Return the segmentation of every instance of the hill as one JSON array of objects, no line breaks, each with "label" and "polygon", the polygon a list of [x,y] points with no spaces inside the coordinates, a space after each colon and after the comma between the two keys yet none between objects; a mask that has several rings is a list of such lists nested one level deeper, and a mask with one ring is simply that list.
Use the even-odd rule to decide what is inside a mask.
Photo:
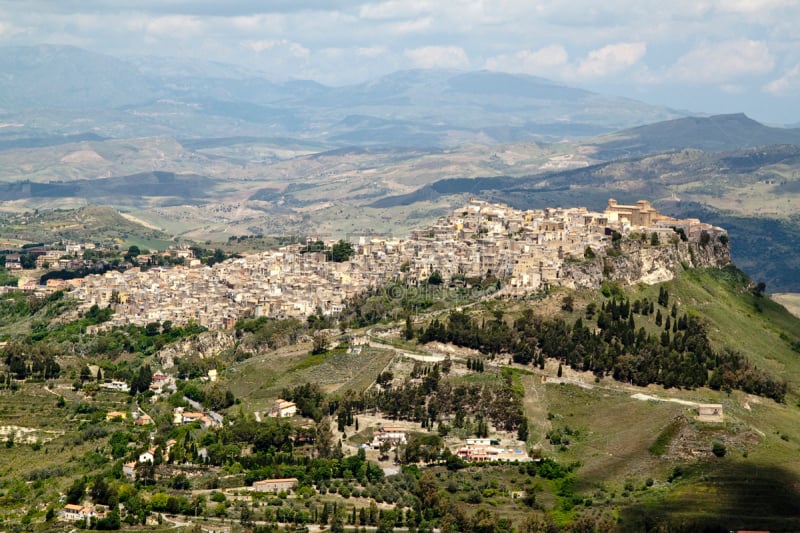
[{"label": "hill", "polygon": [[688,149],[696,149],[708,152],[727,152],[747,148],[771,145],[800,144],[800,129],[768,127],[742,114],[732,114],[707,117],[684,117],[624,130],[600,137],[592,143],[598,150],[597,156],[602,159],[612,159]]},{"label": "hill", "polygon": [[161,231],[146,226],[123,216],[115,209],[105,206],[90,205],[74,210],[45,210],[12,215],[4,215],[0,224],[0,238],[8,241],[25,243],[50,242],[61,240],[79,242],[93,242],[108,246],[133,244],[164,248],[170,243],[170,237]]},{"label": "hill", "polygon": [[633,157],[560,172],[546,172],[525,177],[502,176],[479,178],[450,178],[436,181],[415,191],[379,200],[372,206],[384,208],[413,205],[433,200],[455,206],[466,194],[505,203],[517,208],[541,208],[554,205],[571,205],[576,194],[580,195],[590,209],[602,210],[610,196],[625,202],[634,202],[641,198],[651,198],[660,211],[673,216],[698,218],[726,228],[737,245],[732,248],[732,256],[735,263],[778,291],[800,291],[800,259],[792,245],[800,231],[800,221],[795,214],[794,206],[800,206],[800,144],[764,146],[723,152],[708,152],[689,149],[661,154]]},{"label": "hill", "polygon": [[[54,297],[32,311],[30,336],[61,343],[60,377],[0,382],[5,416],[14,432],[10,444],[0,447],[10,491],[1,501],[9,525],[20,520],[45,525],[44,512],[27,514],[29,506],[59,506],[59,493],[78,494],[98,507],[108,496],[100,487],[119,498],[123,517],[162,513],[190,523],[197,515],[212,523],[224,512],[227,521],[297,522],[309,525],[332,520],[333,508],[347,509],[340,520],[366,526],[384,521],[435,528],[453,522],[466,531],[479,522],[483,532],[538,523],[569,532],[582,523],[612,531],[639,531],[657,526],[667,530],[797,529],[800,506],[798,451],[800,407],[799,320],[765,296],[754,293],[747,277],[730,268],[689,270],[664,285],[613,288],[611,292],[560,290],[518,301],[482,299],[448,313],[447,304],[456,302],[442,291],[434,306],[446,311],[411,315],[411,340],[398,322],[344,329],[330,322],[257,319],[241,320],[230,332],[189,332],[169,324],[77,335],[78,326],[102,319],[98,311],[75,322],[55,322],[45,331],[35,325],[65,303]],[[569,366],[546,338],[519,338],[520,332],[564,321],[564,342],[575,342],[581,328],[614,330],[602,315],[620,312],[627,302],[631,316],[612,320],[635,323],[647,335],[668,334],[671,343],[683,337],[683,315],[702,322],[712,351],[744,353],[752,366],[787,382],[787,394],[783,403],[740,389],[749,385],[732,377],[733,388],[655,385],[637,386],[608,374]],[[476,325],[466,336],[502,329],[522,342],[541,343],[542,365],[484,345],[478,350],[421,338],[435,321],[466,324],[465,315]],[[160,364],[176,379],[177,394],[148,392],[138,397],[97,387],[86,364],[97,364],[105,376],[136,383]],[[542,459],[539,463],[470,462],[459,456],[476,435],[522,458],[531,454]],[[225,427],[174,423],[174,405],[223,414]],[[298,485],[281,496],[254,493],[248,486],[258,479],[295,476]],[[126,478],[121,463],[137,459],[148,446],[170,451],[149,468],[136,467],[137,484]],[[279,396],[296,403],[297,414],[281,420],[265,416]],[[722,422],[697,420],[697,405],[718,404],[724,413]],[[48,355],[44,345],[25,353],[13,342],[2,351],[13,363],[21,352],[31,359]],[[381,450],[368,445],[390,428],[406,440]],[[377,294],[353,306],[354,316],[374,311],[388,294]],[[309,354],[312,336],[329,335],[336,347]],[[137,427],[126,413],[146,411],[156,424]],[[658,322],[661,316],[674,318],[675,331]],[[704,347],[694,334],[687,354]],[[413,311],[412,300],[388,302]],[[657,313],[642,312],[644,300],[653,303]],[[218,381],[206,380],[207,369],[218,370]],[[69,346],[82,347],[83,354],[70,355]],[[121,410],[127,417],[105,415]]]}]

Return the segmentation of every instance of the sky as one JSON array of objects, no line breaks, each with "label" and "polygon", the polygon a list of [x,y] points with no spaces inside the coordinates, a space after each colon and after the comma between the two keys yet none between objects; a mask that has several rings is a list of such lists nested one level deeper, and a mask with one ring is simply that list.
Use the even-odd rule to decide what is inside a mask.
[{"label": "sky", "polygon": [[800,124],[800,0],[376,0],[0,0],[0,45],[67,44],[120,57],[161,56],[236,64],[275,80],[312,79],[332,86],[366,81],[397,70],[413,68],[484,69],[533,75],[597,92],[631,97],[653,104],[701,113],[743,113],[770,124]]}]

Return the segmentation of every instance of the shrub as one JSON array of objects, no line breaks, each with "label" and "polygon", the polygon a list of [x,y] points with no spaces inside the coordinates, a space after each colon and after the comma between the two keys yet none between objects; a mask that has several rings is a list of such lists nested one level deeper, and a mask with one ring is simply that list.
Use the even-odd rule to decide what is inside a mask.
[{"label": "shrub", "polygon": [[724,444],[718,441],[714,441],[712,445],[712,453],[716,456],[720,458],[726,456],[727,450]]}]

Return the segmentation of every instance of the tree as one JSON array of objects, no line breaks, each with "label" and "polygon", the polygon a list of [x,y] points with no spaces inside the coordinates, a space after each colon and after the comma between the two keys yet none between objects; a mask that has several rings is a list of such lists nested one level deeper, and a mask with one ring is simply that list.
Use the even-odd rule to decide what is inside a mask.
[{"label": "tree", "polygon": [[392,371],[383,371],[378,375],[376,380],[377,384],[384,388],[391,384],[394,377]]},{"label": "tree", "polygon": [[587,245],[584,252],[584,258],[588,260],[590,260],[595,259],[596,255],[594,251],[591,247]]},{"label": "tree", "polygon": [[567,295],[562,298],[562,302],[561,309],[567,312],[572,312],[574,308],[574,297],[571,295]]},{"label": "tree", "polygon": [[442,284],[443,280],[442,276],[438,271],[434,271],[429,277],[427,281],[429,285],[433,285],[437,286]]},{"label": "tree", "polygon": [[528,422],[527,418],[523,418],[518,428],[517,436],[518,440],[523,441],[527,441],[529,435]]},{"label": "tree", "polygon": [[350,243],[344,240],[340,240],[332,246],[330,251],[326,253],[326,259],[335,262],[344,262],[349,260],[355,253],[355,251]]},{"label": "tree", "polygon": [[316,331],[313,337],[312,353],[311,353],[315,355],[324,353],[328,350],[329,339],[327,333],[320,331]]},{"label": "tree", "polygon": [[152,376],[153,374],[151,368],[148,364],[140,366],[138,373],[132,380],[130,384],[130,394],[132,395],[149,390],[150,385],[152,381]]},{"label": "tree", "polygon": [[72,504],[78,504],[82,502],[85,495],[86,489],[86,482],[85,478],[79,478],[75,479],[67,491],[66,496],[67,503]]},{"label": "tree", "polygon": [[80,371],[80,382],[84,382],[88,381],[92,379],[91,371],[88,366],[83,366]]},{"label": "tree", "polygon": [[562,365],[560,362],[557,371],[557,377],[562,377],[563,372]]},{"label": "tree", "polygon": [[766,283],[762,281],[757,284],[753,291],[753,293],[756,297],[760,298],[764,295],[766,288]]},{"label": "tree", "polygon": [[127,252],[124,257],[125,260],[129,262],[133,262],[133,259],[137,257],[141,254],[141,252],[138,246],[134,245],[133,245],[131,246],[130,246]]},{"label": "tree", "polygon": [[407,340],[411,340],[414,338],[414,334],[413,323],[410,315],[406,317],[404,332],[404,338]]},{"label": "tree", "polygon": [[658,235],[658,233],[654,232],[652,232],[650,240],[650,244],[653,246],[658,246],[660,243]]}]

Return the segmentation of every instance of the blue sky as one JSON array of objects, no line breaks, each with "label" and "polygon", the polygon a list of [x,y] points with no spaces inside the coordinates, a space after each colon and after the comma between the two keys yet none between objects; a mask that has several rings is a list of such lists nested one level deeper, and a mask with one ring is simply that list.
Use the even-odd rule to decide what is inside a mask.
[{"label": "blue sky", "polygon": [[540,0],[390,0],[386,1],[256,0],[0,0],[0,45],[69,44],[122,57],[152,55],[219,61],[240,65],[274,79],[313,79],[333,86],[363,81],[397,70],[415,68],[486,69],[535,75],[586,89],[636,98],[651,103],[705,113],[742,112],[768,123],[800,123],[800,33],[795,30],[800,17],[800,0]]}]

